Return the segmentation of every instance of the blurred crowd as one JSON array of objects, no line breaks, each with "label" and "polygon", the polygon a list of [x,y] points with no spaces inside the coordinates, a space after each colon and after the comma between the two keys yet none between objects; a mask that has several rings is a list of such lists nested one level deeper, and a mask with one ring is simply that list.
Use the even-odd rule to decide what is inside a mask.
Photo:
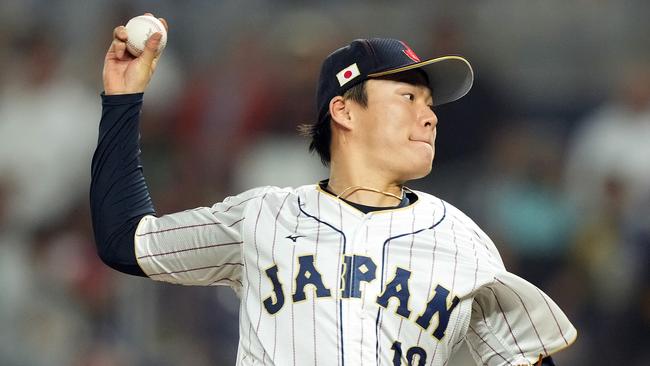
[{"label": "blurred crowd", "polygon": [[[579,331],[575,345],[553,356],[558,365],[645,365],[650,357],[650,65],[650,4],[645,1],[584,0],[572,2],[466,1],[417,1],[399,6],[390,1],[214,1],[0,1],[0,306],[0,366],[232,365],[238,338],[238,300],[229,288],[191,288],[168,285],[120,274],[103,265],[96,255],[89,215],[88,193],[90,165],[100,115],[101,69],[114,27],[147,10],[166,18],[171,28],[167,47],[147,94],[141,118],[141,141],[145,171],[158,214],[208,205],[257,185],[308,185],[328,176],[318,159],[307,152],[308,141],[297,135],[296,126],[315,119],[315,84],[322,59],[333,49],[355,38],[386,36],[404,39],[422,57],[450,54],[467,55],[477,71],[474,88],[462,101],[436,109],[439,120],[436,156],[432,175],[409,185],[433,194],[461,208],[489,234],[499,248],[508,268],[542,288],[562,307]],[[451,365],[466,365],[467,355],[459,354]]]}]

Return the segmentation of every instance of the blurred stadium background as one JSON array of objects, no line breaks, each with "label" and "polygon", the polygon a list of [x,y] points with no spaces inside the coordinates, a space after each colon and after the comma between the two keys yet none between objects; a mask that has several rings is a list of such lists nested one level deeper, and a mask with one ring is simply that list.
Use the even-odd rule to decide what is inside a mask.
[{"label": "blurred stadium background", "polygon": [[[210,204],[255,185],[307,185],[327,176],[316,158],[307,154],[307,141],[297,136],[296,125],[313,120],[315,84],[321,60],[329,51],[357,37],[388,36],[406,40],[422,58],[451,52],[468,56],[478,75],[473,89],[463,101],[440,108],[436,159],[432,175],[410,185],[450,201],[474,218],[495,240],[509,269],[541,287],[565,310],[580,332],[574,346],[554,356],[558,365],[646,365],[650,357],[650,291],[649,284],[650,243],[650,2],[643,0],[577,0],[573,1],[465,0],[416,1],[399,4],[393,1],[147,1],[1,0],[0,5],[0,325],[0,366],[231,365],[236,354],[238,301],[229,288],[191,288],[167,285],[114,272],[102,264],[95,254],[88,205],[89,172],[100,113],[101,68],[113,27],[147,10],[167,19],[171,27],[168,46],[146,96],[142,119],[142,147],[145,170],[159,214]],[[462,351],[451,365],[472,364]]]}]

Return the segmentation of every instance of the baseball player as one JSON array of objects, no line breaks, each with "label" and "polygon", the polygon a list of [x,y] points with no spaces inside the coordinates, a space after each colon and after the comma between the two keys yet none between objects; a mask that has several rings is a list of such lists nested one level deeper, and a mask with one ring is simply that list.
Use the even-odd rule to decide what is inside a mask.
[{"label": "baseball player", "polygon": [[311,147],[330,168],[329,179],[297,188],[259,187],[224,199],[214,205],[161,216],[156,215],[139,162],[138,123],[144,93],[160,56],[155,53],[161,34],[151,35],[142,56],[135,58],[124,51],[128,35],[124,27],[117,27],[105,60],[99,141],[92,163],[91,210],[99,256],[110,266],[122,272],[177,284],[232,287],[241,299],[237,365],[444,365],[464,341],[479,365],[553,365],[550,355],[572,344],[577,332],[559,307],[538,288],[506,270],[493,242],[472,220],[447,202],[429,194],[409,189],[404,184],[431,172],[438,121],[432,107],[457,100],[470,90],[474,74],[468,61],[456,55],[423,60],[403,42],[392,39],[358,39],[326,56],[317,85],[317,120],[303,131],[311,137]]}]

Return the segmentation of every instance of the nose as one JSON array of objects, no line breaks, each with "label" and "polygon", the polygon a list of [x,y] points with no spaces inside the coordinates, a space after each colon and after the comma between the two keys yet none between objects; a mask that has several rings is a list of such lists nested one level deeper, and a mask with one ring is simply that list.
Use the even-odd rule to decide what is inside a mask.
[{"label": "nose", "polygon": [[421,122],[424,127],[431,128],[435,128],[437,124],[438,120],[436,115],[430,106],[426,105],[422,110],[422,112],[420,118]]}]

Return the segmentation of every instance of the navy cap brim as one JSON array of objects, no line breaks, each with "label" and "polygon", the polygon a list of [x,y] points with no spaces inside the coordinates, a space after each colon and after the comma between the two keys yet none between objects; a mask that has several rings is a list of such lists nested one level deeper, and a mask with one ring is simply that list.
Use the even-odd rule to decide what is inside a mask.
[{"label": "navy cap brim", "polygon": [[368,75],[369,79],[398,73],[418,68],[423,70],[427,74],[429,81],[429,85],[432,92],[433,104],[437,106],[457,100],[467,94],[472,87],[474,76],[473,70],[470,64],[465,58],[458,56],[444,56],[419,62],[390,70],[386,70]]}]

